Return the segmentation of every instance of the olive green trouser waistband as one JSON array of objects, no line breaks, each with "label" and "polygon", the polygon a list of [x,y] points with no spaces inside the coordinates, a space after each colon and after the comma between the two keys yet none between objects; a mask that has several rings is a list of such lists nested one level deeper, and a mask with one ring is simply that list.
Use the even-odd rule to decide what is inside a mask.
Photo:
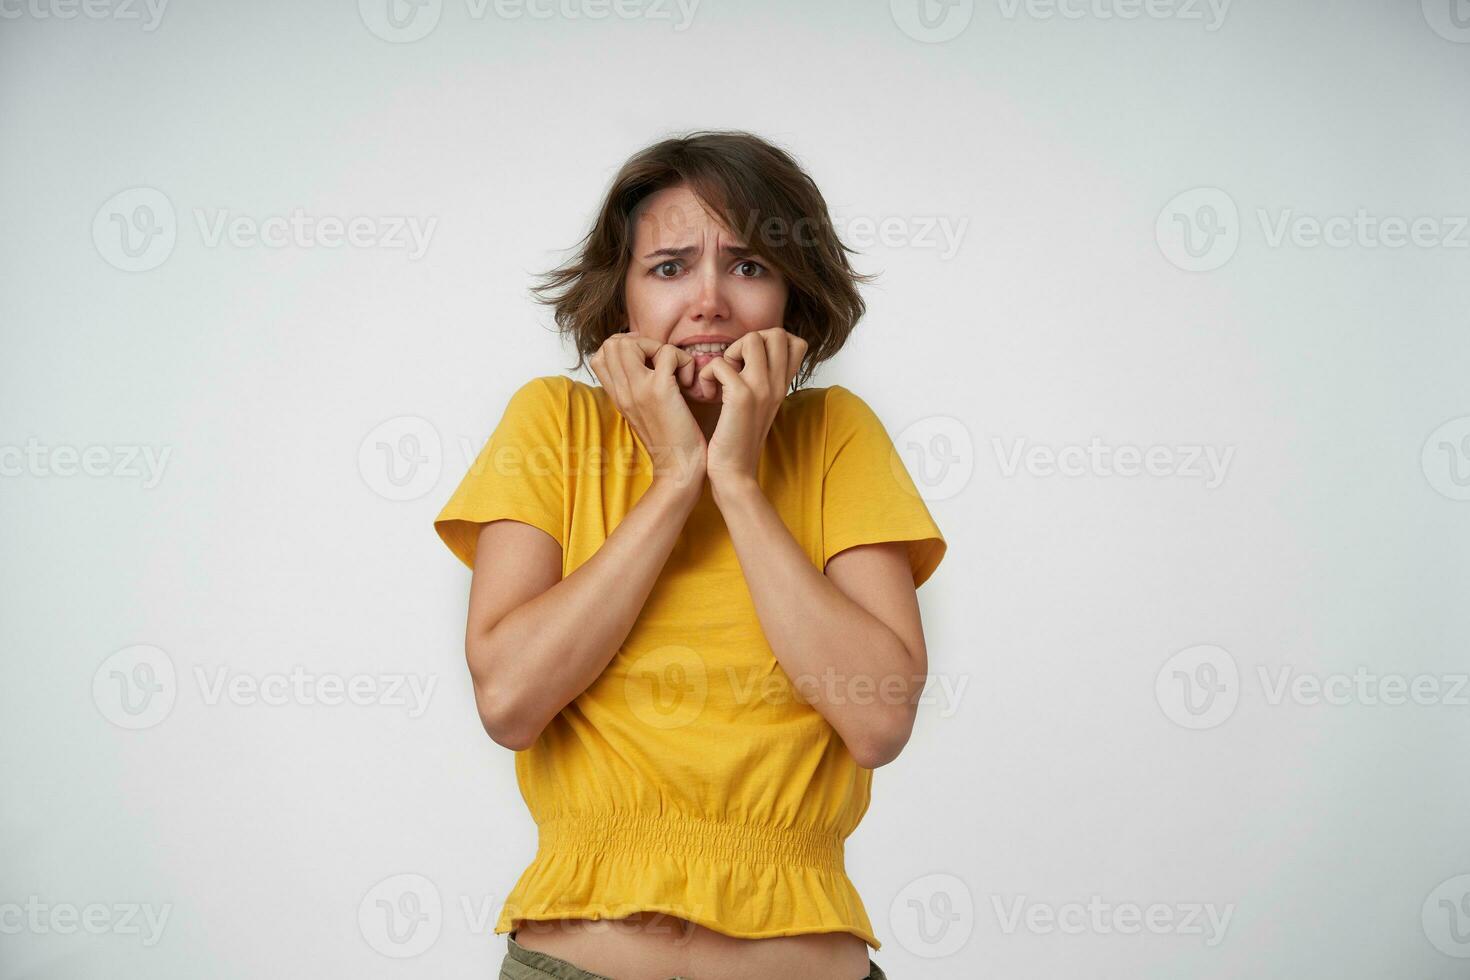
[{"label": "olive green trouser waistband", "polygon": [[[614,980],[603,975],[586,971],[567,961],[539,951],[528,949],[515,942],[512,934],[507,937],[507,954],[501,966],[498,980]],[[886,974],[869,958],[870,971],[863,980],[887,980]],[[673,977],[668,980],[695,980],[695,978]]]}]

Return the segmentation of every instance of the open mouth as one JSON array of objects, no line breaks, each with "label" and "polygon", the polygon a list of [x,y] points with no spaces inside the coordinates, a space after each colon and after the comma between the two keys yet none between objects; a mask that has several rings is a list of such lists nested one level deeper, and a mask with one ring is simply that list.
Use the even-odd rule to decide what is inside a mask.
[{"label": "open mouth", "polygon": [[681,345],[681,349],[693,354],[707,354],[713,356],[723,354],[730,344],[726,343],[694,343],[696,344]]}]

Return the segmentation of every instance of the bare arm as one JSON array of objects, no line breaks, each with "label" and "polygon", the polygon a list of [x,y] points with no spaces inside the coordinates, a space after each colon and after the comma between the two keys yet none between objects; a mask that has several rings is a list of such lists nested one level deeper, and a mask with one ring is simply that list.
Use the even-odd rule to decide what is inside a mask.
[{"label": "bare arm", "polygon": [[915,587],[904,542],[889,542],[851,547],[833,556],[823,573],[815,567],[753,479],[714,494],[726,521],[765,636],[798,695],[827,718],[860,766],[875,769],[895,759],[910,738],[927,668],[927,656]]},{"label": "bare arm", "polygon": [[556,541],[546,532],[514,520],[491,521],[479,530],[465,650],[482,723],[493,741],[517,751],[532,746],[548,723],[601,675],[630,632],[706,483],[706,442],[679,388],[693,379],[694,357],[674,346],[626,332],[608,336],[589,362],[615,407],[649,454],[653,470],[650,486],[591,557],[562,580],[563,555]]},{"label": "bare arm", "polygon": [[561,580],[562,552],[556,540],[542,530],[514,520],[492,521],[480,529],[471,588],[465,650],[480,716],[489,737],[506,748],[521,750],[533,744],[548,723],[602,673],[633,627],[702,490],[703,480],[684,482],[658,477],[590,559]]}]

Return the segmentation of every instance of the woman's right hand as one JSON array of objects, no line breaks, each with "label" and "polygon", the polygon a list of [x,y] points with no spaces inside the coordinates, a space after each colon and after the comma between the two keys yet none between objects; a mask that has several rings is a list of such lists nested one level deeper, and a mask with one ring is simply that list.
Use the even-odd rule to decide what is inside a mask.
[{"label": "woman's right hand", "polygon": [[693,381],[694,356],[675,346],[625,332],[610,335],[590,358],[590,366],[620,413],[627,418],[637,437],[652,458],[654,479],[667,479],[688,490],[702,482],[705,473],[707,442],[682,393],[679,381],[686,376]]}]

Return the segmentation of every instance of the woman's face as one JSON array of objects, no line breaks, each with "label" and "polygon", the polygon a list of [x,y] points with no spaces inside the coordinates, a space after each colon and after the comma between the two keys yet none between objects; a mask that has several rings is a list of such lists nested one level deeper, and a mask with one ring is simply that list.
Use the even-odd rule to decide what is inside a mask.
[{"label": "woman's face", "polygon": [[[789,288],[781,274],[746,248],[747,244],[705,211],[692,191],[684,186],[661,189],[643,200],[632,215],[634,226],[632,254],[624,286],[630,333],[682,347],[707,337],[732,342],[747,333],[782,326]],[[696,369],[701,369],[719,354],[696,354]],[[696,397],[690,389],[683,389],[687,397]],[[719,401],[717,385],[712,400]]]}]

